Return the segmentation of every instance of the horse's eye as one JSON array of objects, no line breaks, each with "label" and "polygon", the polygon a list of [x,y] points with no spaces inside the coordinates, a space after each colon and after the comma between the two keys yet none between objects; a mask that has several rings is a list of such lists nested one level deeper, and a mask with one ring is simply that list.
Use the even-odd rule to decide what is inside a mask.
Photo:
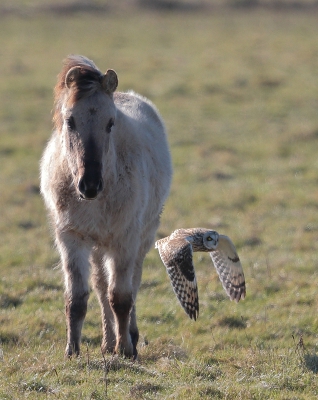
[{"label": "horse's eye", "polygon": [[74,131],[76,128],[74,117],[72,117],[72,116],[68,118],[67,121],[67,125],[69,130]]},{"label": "horse's eye", "polygon": [[111,118],[108,123],[106,127],[106,132],[109,133],[110,133],[112,128],[114,125],[114,120]]}]

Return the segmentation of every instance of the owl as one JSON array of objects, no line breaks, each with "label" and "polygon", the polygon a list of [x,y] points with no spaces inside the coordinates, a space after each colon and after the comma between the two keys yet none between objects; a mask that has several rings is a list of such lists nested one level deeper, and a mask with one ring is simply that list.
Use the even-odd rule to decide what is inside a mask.
[{"label": "owl", "polygon": [[228,236],[219,234],[215,231],[203,228],[192,228],[190,229],[180,229],[176,230],[169,236],[155,242],[155,248],[158,249],[161,259],[165,266],[171,281],[173,289],[183,308],[190,318],[196,320],[199,313],[199,304],[197,283],[195,273],[192,256],[193,252],[209,252],[214,265],[224,288],[230,299],[238,302],[241,298],[244,299],[246,294],[245,280],[242,266],[234,245]]}]

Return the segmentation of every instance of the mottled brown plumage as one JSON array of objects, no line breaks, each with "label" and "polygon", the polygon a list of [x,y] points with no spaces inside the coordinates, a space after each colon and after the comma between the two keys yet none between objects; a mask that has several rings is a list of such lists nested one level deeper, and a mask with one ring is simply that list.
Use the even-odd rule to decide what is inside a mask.
[{"label": "mottled brown plumage", "polygon": [[230,299],[238,302],[241,298],[244,299],[246,294],[245,280],[242,266],[234,245],[228,236],[220,235],[216,232],[205,228],[193,228],[191,229],[179,229],[175,231],[169,236],[157,241],[155,245],[166,268],[172,284],[175,293],[182,306],[190,318],[197,319],[199,311],[199,304],[197,284],[195,274],[192,258],[192,252],[209,252],[222,284]]}]

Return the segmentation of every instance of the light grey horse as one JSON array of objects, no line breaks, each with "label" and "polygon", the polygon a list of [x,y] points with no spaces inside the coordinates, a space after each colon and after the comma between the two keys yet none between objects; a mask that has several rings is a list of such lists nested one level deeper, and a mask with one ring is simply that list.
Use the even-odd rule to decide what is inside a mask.
[{"label": "light grey horse", "polygon": [[103,337],[101,350],[122,354],[128,357],[137,357],[138,330],[136,320],[135,302],[141,279],[143,261],[154,240],[164,202],[168,196],[172,173],[171,162],[164,125],[154,105],[148,100],[133,92],[125,93],[115,92],[118,83],[116,71],[109,70],[103,75],[93,62],[82,56],[71,56],[66,59],[55,88],[54,131],[45,150],[41,163],[41,190],[50,216],[56,239],[56,244],[60,253],[65,280],[65,298],[67,329],[67,343],[65,355],[79,354],[82,328],[87,309],[90,268],[92,272],[92,281],[101,305]]}]

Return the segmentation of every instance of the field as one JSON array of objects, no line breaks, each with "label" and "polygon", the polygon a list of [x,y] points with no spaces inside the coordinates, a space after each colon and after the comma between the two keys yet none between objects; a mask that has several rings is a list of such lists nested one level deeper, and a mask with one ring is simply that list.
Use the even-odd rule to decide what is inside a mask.
[{"label": "field", "polygon": [[[42,9],[36,13],[37,1],[30,8],[21,0],[17,10],[6,9],[0,16],[0,158],[1,162],[0,233],[0,399],[181,399],[315,399],[318,395],[318,114],[318,13],[315,7],[272,9],[268,7],[227,7],[161,10],[150,9],[115,7],[97,12],[88,9],[81,12]],[[174,167],[174,179],[158,233],[160,238],[181,227],[209,227],[230,236],[237,247],[243,266],[247,283],[247,298],[238,304],[229,302],[207,255],[195,255],[200,302],[200,316],[196,322],[190,320],[179,305],[157,251],[152,249],[145,260],[143,278],[137,304],[140,335],[138,362],[110,356],[103,358],[100,351],[101,323],[97,298],[91,293],[82,341],[82,357],[64,361],[65,323],[63,296],[63,279],[39,190],[39,160],[51,130],[52,90],[63,59],[70,53],[83,54],[94,60],[100,69],[114,68],[119,75],[119,91],[132,89],[148,97],[156,104],[166,122]]]}]

